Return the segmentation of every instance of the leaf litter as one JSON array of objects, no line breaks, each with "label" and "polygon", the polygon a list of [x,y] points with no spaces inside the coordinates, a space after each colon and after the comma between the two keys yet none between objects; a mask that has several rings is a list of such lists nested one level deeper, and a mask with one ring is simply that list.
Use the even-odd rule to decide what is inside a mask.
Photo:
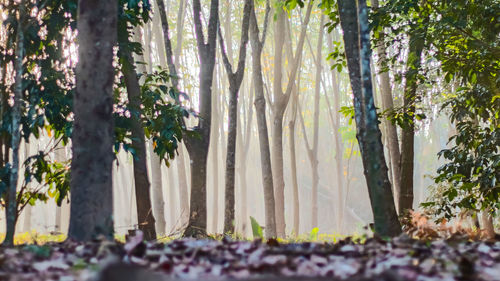
[{"label": "leaf litter", "polygon": [[[377,238],[369,238],[363,243],[355,242],[348,238],[334,244],[328,243],[280,243],[275,240],[264,242],[260,240],[248,241],[239,241],[226,238],[219,240],[209,240],[181,239],[165,243],[145,242],[139,230],[136,235],[129,238],[127,243],[100,241],[89,243],[78,243],[69,241],[41,246],[34,245],[0,249],[0,280],[41,280],[84,281],[88,280],[125,281],[139,280],[143,281],[170,280],[319,280],[323,278],[327,280],[410,280],[421,281],[444,280],[500,280],[500,241],[471,241],[464,237],[451,237],[447,239],[427,240],[419,240],[403,235],[388,241]],[[42,251],[36,247],[45,247]]]}]

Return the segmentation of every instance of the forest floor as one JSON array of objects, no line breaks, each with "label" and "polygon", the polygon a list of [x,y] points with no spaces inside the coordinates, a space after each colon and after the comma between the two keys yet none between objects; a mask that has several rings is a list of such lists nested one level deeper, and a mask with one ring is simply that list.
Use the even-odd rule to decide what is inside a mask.
[{"label": "forest floor", "polygon": [[292,243],[281,243],[273,239],[265,242],[260,240],[248,241],[238,241],[227,238],[219,240],[210,239],[204,240],[185,239],[173,240],[166,243],[144,242],[140,232],[125,243],[104,241],[84,244],[69,241],[39,245],[25,245],[12,248],[0,248],[0,280],[59,280],[63,281],[80,280],[118,281],[195,280],[381,280],[500,280],[500,241],[473,241],[467,237],[457,234],[444,239],[414,239],[405,234],[390,240],[375,238],[368,238],[363,241],[347,238],[336,243],[316,243],[312,242]]}]

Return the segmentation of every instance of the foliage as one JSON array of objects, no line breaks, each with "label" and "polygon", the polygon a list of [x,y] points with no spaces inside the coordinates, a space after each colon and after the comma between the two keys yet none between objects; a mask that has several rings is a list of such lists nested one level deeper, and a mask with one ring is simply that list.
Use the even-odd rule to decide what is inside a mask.
[{"label": "foliage", "polygon": [[[32,136],[38,139],[46,131],[65,145],[71,136],[72,126],[72,100],[74,88],[74,63],[69,52],[64,52],[72,45],[75,37],[77,1],[71,1],[49,0],[50,1],[25,1],[26,9],[31,11],[20,27],[17,22],[15,12],[9,13],[7,19],[3,22],[6,35],[6,40],[0,44],[0,65],[4,72],[0,89],[2,96],[2,112],[0,128],[1,133],[7,140],[12,133],[11,110],[9,96],[13,93],[12,72],[7,71],[15,58],[12,51],[16,48],[15,39],[19,28],[23,28],[25,41],[25,59],[23,63],[23,97],[21,103],[21,129],[23,137],[27,143]],[[17,196],[19,214],[27,204],[33,204],[37,200],[46,201],[50,197],[54,197],[59,203],[67,193],[67,178],[62,171],[64,167],[44,160],[49,152],[41,152],[26,161],[27,166],[25,180],[20,189]],[[2,169],[0,186],[4,187],[8,182],[10,171],[10,164],[6,163]],[[32,176],[31,172],[37,173],[36,177],[39,183],[49,184],[49,189],[43,189],[43,185],[35,188],[27,188]],[[3,3],[2,10],[17,11],[19,3],[13,1]],[[9,146],[8,142],[4,142],[6,150]],[[55,187],[62,182],[66,184]],[[6,204],[2,199],[2,205]]]},{"label": "foliage", "polygon": [[250,216],[252,231],[254,239],[258,239],[256,238],[262,239],[263,237],[263,232],[262,228],[254,217]]},{"label": "foliage", "polygon": [[[70,50],[75,50],[77,1],[47,0],[49,1],[25,1],[27,10],[32,11],[24,22],[22,27],[25,34],[25,48],[26,58],[23,64],[24,69],[21,126],[23,138],[27,141],[43,136],[45,132],[59,144],[66,145],[71,137],[73,123],[72,110],[73,96],[75,88],[75,53]],[[155,142],[155,151],[163,158],[173,158],[179,142],[182,138],[183,128],[182,118],[189,112],[176,103],[167,100],[167,95],[176,101],[180,94],[167,87],[170,78],[166,72],[160,70],[146,77],[141,89],[142,93],[141,119],[147,135]],[[70,162],[57,162],[50,160],[49,154],[55,148],[51,148],[46,151],[39,151],[25,161],[25,170],[24,181],[18,193],[18,214],[28,204],[34,205],[36,201],[45,202],[53,197],[59,206],[69,193]],[[0,87],[2,102],[0,133],[6,140],[12,132],[9,97],[13,92],[11,64],[14,60],[15,40],[18,28],[16,14],[12,11],[3,22],[6,34],[5,41],[0,43],[0,68],[3,72]],[[151,8],[149,0],[119,0],[118,42],[119,50],[142,54],[142,44],[130,41],[133,28],[148,21]],[[126,137],[130,131],[130,121],[115,112],[117,147],[121,145],[127,150],[134,152],[128,145]],[[0,194],[4,194],[10,174],[10,164],[6,163],[0,170]],[[0,3],[0,10],[17,11],[19,4],[15,0]],[[114,109],[120,109],[120,104],[117,99]],[[2,198],[1,203],[6,204]]]},{"label": "foliage", "polygon": [[[184,99],[188,99],[187,95],[178,91],[172,87],[168,86],[173,78],[169,74],[165,69],[158,69],[153,73],[144,75],[144,81],[141,86],[141,108],[138,109],[130,107],[127,102],[119,104],[119,110],[115,112],[115,129],[116,133],[115,146],[117,152],[121,145],[125,150],[135,154],[135,150],[131,146],[130,136],[131,118],[134,117],[140,119],[145,132],[145,136],[153,142],[154,152],[169,165],[168,160],[175,158],[175,153],[182,138],[185,128],[183,118],[194,114],[192,111],[188,110],[179,102],[181,97]],[[116,91],[119,93],[125,89],[123,78]]]}]

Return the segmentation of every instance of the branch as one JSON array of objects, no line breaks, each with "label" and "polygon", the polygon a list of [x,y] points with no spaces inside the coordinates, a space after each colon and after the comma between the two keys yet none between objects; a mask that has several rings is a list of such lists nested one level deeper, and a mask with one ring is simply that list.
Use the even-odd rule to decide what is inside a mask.
[{"label": "branch", "polygon": [[200,0],[193,0],[193,14],[195,30],[196,39],[199,51],[205,55],[205,48],[206,48],[204,35],[203,33],[203,29],[201,21],[201,7]]},{"label": "branch", "polygon": [[262,37],[260,41],[261,45],[263,46],[265,43],[267,33],[269,18],[270,12],[271,10],[269,0],[266,0],[266,9],[265,13],[263,30]]},{"label": "branch", "polygon": [[239,57],[237,70],[235,74],[237,79],[240,83],[243,78],[246,58],[246,54],[247,46],[249,39],[249,31],[250,19],[251,9],[253,9],[253,0],[245,0],[244,12],[243,10],[244,15],[242,25],[242,33],[239,51]]},{"label": "branch", "polygon": [[228,58],[224,41],[220,26],[220,23],[218,27],[219,41],[223,64],[225,68],[228,75],[230,81],[231,81],[234,74],[232,71],[232,66]]},{"label": "branch", "polygon": [[302,51],[305,39],[305,35],[307,30],[307,27],[309,22],[312,9],[314,0],[310,0],[308,6],[305,20],[302,26],[301,32],[296,52],[292,66],[292,70],[285,93],[285,98],[287,102],[289,98],[293,87],[293,83],[292,82],[295,78],[298,70],[300,59],[301,59]]}]

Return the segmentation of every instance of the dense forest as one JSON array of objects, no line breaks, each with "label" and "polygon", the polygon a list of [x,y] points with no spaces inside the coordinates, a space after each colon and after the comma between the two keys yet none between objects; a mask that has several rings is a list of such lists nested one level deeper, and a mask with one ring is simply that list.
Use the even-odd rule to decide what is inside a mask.
[{"label": "dense forest", "polygon": [[[190,0],[0,0],[0,203],[5,212],[0,218],[4,240],[0,255],[30,265],[33,258],[43,265],[16,272],[14,264],[0,266],[0,275],[29,281],[33,272],[48,274],[43,280],[61,280],[47,273],[55,270],[73,280],[88,280],[67,271],[77,266],[84,272],[100,272],[101,280],[166,280],[145,268],[170,273],[175,279],[222,276],[239,279],[260,275],[327,277],[362,280],[417,280],[422,270],[429,280],[497,280],[500,273],[499,253],[500,177],[500,4],[499,0]],[[424,264],[433,254],[456,265],[455,269]],[[88,267],[116,254],[122,262],[104,269]],[[238,260],[245,266],[227,262],[215,273],[219,259]],[[164,251],[159,262],[153,252],[161,247]],[[417,263],[403,258],[422,255]],[[180,257],[192,256],[188,263]]]}]

